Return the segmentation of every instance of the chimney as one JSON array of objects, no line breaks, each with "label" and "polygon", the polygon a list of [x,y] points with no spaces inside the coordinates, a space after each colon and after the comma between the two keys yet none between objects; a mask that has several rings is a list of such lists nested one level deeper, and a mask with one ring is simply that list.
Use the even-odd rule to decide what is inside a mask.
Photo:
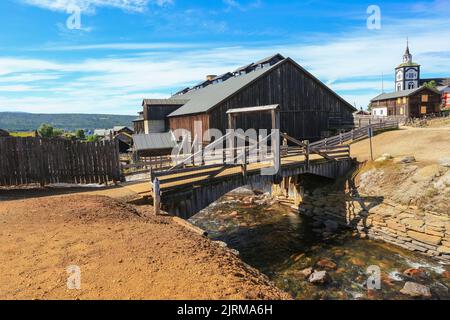
[{"label": "chimney", "polygon": [[218,76],[216,75],[207,75],[206,78],[206,80],[211,81]]}]

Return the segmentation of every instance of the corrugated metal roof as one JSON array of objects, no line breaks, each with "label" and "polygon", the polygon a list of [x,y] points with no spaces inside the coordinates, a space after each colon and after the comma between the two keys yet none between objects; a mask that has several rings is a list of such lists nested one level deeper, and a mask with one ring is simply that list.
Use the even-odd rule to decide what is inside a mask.
[{"label": "corrugated metal roof", "polygon": [[189,101],[183,98],[169,98],[167,99],[144,99],[143,101],[143,105],[182,105],[188,102]]},{"label": "corrugated metal roof", "polygon": [[[371,100],[372,102],[386,100],[400,98],[409,96],[421,90],[427,88],[422,86],[418,88],[400,91],[396,92],[381,94]],[[428,88],[429,89],[437,93],[439,93],[437,91],[432,89]]]},{"label": "corrugated metal roof", "polygon": [[172,132],[165,133],[161,133],[141,134],[137,134],[133,135],[134,146],[137,151],[155,150],[168,149],[173,149],[177,144]]},{"label": "corrugated metal roof", "polygon": [[278,66],[282,61],[271,66],[259,69],[241,76],[231,78],[226,81],[217,84],[211,85],[201,89],[191,91],[183,95],[183,98],[189,99],[189,101],[181,107],[170,114],[169,117],[201,113],[208,111],[219,103],[261,76]]}]

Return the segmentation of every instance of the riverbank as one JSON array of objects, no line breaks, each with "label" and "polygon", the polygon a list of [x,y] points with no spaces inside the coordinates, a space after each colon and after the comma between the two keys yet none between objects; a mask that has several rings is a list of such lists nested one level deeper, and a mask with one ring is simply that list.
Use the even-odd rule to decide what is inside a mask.
[{"label": "riverbank", "polygon": [[[193,223],[210,232],[210,237],[215,240],[224,241],[231,248],[239,251],[241,259],[264,273],[280,288],[288,292],[294,297],[301,300],[333,299],[337,300],[356,299],[379,299],[394,300],[417,299],[450,299],[450,268],[429,257],[380,241],[359,238],[346,228],[336,228],[331,220],[325,225],[319,220],[292,211],[285,201],[278,202],[267,195],[254,194],[250,191],[236,190],[221,199],[191,219]],[[369,268],[377,268],[380,272],[379,290],[368,290]],[[318,209],[326,213],[326,207]]]},{"label": "riverbank", "polygon": [[[169,217],[154,217],[150,206],[136,207],[108,197],[80,194],[63,196],[43,196],[21,200],[1,200],[0,205],[0,255],[2,259],[0,266],[0,299],[290,299],[290,295],[279,289],[257,270],[245,264],[231,251],[177,224]],[[67,267],[72,265],[79,266],[81,273],[81,290],[71,290],[67,288]]]}]

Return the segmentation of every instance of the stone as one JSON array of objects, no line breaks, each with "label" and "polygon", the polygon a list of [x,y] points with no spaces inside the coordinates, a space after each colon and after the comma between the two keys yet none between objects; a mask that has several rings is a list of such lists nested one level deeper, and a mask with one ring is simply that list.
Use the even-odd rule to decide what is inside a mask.
[{"label": "stone", "polygon": [[439,245],[441,242],[441,237],[432,235],[429,235],[411,230],[407,232],[408,236],[409,236],[414,239],[419,241],[422,242],[434,245]]},{"label": "stone", "polygon": [[320,285],[322,285],[328,283],[330,280],[330,278],[327,272],[328,271],[314,271],[310,276],[308,281],[313,284]]},{"label": "stone", "polygon": [[412,181],[416,183],[421,182],[429,182],[433,181],[433,179],[440,176],[441,174],[441,168],[437,165],[430,165],[420,169],[413,175],[412,180]]},{"label": "stone", "polygon": [[405,157],[401,157],[398,161],[398,163],[400,163],[407,164],[416,162],[416,158],[413,156],[403,156]]},{"label": "stone", "polygon": [[443,158],[439,160],[439,164],[444,167],[450,167],[450,158],[446,157],[447,158]]},{"label": "stone", "polygon": [[316,263],[317,267],[319,267],[323,269],[332,270],[336,270],[337,268],[337,264],[334,262],[328,259],[322,258]]},{"label": "stone", "polygon": [[350,264],[351,263],[356,266],[362,267],[365,266],[365,262],[362,260],[358,258],[351,258],[350,260]]},{"label": "stone", "polygon": [[326,230],[330,232],[334,232],[338,230],[339,226],[337,222],[330,220],[328,220],[324,222],[324,223]]},{"label": "stone", "polygon": [[411,268],[406,270],[403,273],[404,275],[409,277],[412,278],[425,278],[426,276],[426,271],[420,268]]},{"label": "stone", "polygon": [[300,271],[300,273],[305,279],[310,277],[314,271],[313,268],[310,267]]},{"label": "stone", "polygon": [[445,246],[441,246],[437,248],[437,251],[442,254],[450,254],[450,247]]},{"label": "stone", "polygon": [[414,282],[406,282],[403,288],[400,292],[405,295],[408,295],[412,297],[423,297],[428,298],[432,296],[431,293],[430,288],[424,285],[419,284]]},{"label": "stone", "polygon": [[408,226],[413,227],[417,229],[422,228],[424,226],[425,222],[423,220],[407,218],[408,219],[405,219],[401,220],[402,223]]},{"label": "stone", "polygon": [[238,216],[238,212],[236,211],[234,211],[230,213],[231,218],[232,217],[234,217]]},{"label": "stone", "polygon": [[386,153],[381,156],[387,159],[387,160],[392,159],[393,159],[392,155],[388,153]]}]

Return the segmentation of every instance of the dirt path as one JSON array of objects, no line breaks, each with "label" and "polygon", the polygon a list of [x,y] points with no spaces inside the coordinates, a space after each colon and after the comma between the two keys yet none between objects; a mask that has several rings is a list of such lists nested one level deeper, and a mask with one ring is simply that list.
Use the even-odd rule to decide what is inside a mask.
[{"label": "dirt path", "polygon": [[[256,270],[242,263],[238,257],[210,241],[177,225],[168,217],[156,217],[149,215],[151,207],[137,208],[107,197],[84,194],[33,198],[24,200],[4,200],[0,202],[0,255],[2,259],[0,266],[0,299],[289,299],[289,295],[279,290]],[[81,270],[81,290],[68,290],[66,267],[77,264]]]},{"label": "dirt path", "polygon": [[[405,127],[400,130],[391,131],[383,133],[374,137],[373,141],[374,157],[377,158],[386,153],[388,153],[395,157],[400,156],[414,155],[417,160],[426,163],[435,163],[445,157],[450,157],[450,127],[444,128],[415,128]],[[370,158],[369,140],[367,139],[351,145],[351,152],[352,156],[357,157],[359,161],[364,161]]]}]

